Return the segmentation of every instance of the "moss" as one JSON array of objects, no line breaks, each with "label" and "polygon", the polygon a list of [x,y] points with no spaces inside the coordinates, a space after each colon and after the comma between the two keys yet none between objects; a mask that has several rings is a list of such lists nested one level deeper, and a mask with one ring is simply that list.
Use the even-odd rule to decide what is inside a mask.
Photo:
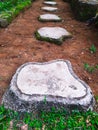
[{"label": "moss", "polygon": [[57,39],[53,39],[46,37],[41,37],[39,33],[38,32],[37,30],[35,33],[35,35],[38,40],[45,41],[52,43],[54,43],[58,45],[61,45],[62,43],[62,39],[56,40]]}]

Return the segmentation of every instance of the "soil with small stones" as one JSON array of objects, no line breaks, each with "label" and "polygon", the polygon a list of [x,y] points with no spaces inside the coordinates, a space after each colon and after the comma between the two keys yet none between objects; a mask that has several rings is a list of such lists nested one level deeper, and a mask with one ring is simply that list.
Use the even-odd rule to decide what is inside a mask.
[{"label": "soil with small stones", "polygon": [[[88,63],[88,64],[93,66],[97,64],[98,64],[98,29],[93,28],[95,27],[90,27],[86,26],[86,23],[80,22],[75,19],[69,4],[65,2],[58,0],[55,1],[59,4],[56,6],[59,10],[58,11],[54,13],[61,17],[64,20],[61,22],[40,22],[38,21],[38,17],[42,14],[46,13],[46,12],[39,9],[43,6],[47,6],[43,4],[43,0],[36,0],[36,1],[32,3],[32,7],[31,7],[20,14],[8,27],[4,29],[0,29],[0,102],[2,97],[2,96],[8,87],[10,83],[12,77],[15,73],[16,69],[21,65],[27,62],[46,62],[51,60],[60,59],[69,60],[72,64],[74,72],[78,75],[80,79],[84,80],[91,88],[94,94],[94,95],[98,95],[98,68],[95,72],[91,73],[88,73],[84,68],[84,63]],[[50,27],[54,27],[57,26],[62,27],[66,29],[70,32],[72,33],[73,37],[70,39],[65,40],[61,46],[60,46],[43,41],[38,41],[35,37],[34,32],[38,29],[42,27],[46,27],[46,26]],[[97,52],[93,54],[92,55],[89,49],[92,44],[96,45]]]}]

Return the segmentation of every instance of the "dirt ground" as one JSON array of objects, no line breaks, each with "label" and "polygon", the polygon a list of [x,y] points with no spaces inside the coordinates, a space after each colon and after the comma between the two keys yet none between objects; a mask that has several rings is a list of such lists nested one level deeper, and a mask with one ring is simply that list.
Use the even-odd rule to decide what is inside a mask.
[{"label": "dirt ground", "polygon": [[[47,13],[45,12],[40,9],[43,5],[44,7],[43,0],[36,0],[36,1],[32,3],[32,7],[25,11],[20,14],[8,27],[4,29],[0,29],[0,102],[2,97],[2,96],[8,87],[10,83],[12,77],[19,66],[27,62],[44,62],[52,60],[59,59],[69,60],[72,64],[74,72],[78,75],[80,79],[84,80],[91,88],[94,94],[94,95],[98,95],[98,69],[94,72],[92,74],[87,72],[84,68],[84,63],[87,63],[91,65],[95,65],[98,64],[98,29],[91,27],[86,26],[86,23],[81,23],[83,22],[76,21],[68,3],[66,3],[61,0],[57,0],[55,1],[59,4],[56,6],[60,9],[54,13],[58,15],[64,20],[61,22],[39,22],[37,17],[41,14]],[[60,46],[43,41],[37,41],[35,37],[34,32],[38,29],[46,26],[57,26],[62,27],[68,30],[68,31],[72,33],[73,37],[70,39],[65,40],[61,46]],[[93,43],[96,47],[97,51],[93,54],[90,53],[89,48]]]}]

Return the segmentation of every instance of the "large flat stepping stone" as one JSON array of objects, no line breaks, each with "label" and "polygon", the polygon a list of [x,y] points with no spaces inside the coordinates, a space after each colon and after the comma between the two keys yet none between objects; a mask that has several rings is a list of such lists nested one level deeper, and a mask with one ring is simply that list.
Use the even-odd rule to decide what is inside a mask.
[{"label": "large flat stepping stone", "polygon": [[39,20],[42,21],[51,21],[58,22],[63,20],[58,16],[54,14],[42,14],[44,15],[40,15]]},{"label": "large flat stepping stone", "polygon": [[17,70],[11,81],[11,83],[9,88],[4,94],[2,102],[6,108],[8,108],[12,109],[16,111],[27,112],[33,112],[37,110],[38,111],[45,109],[45,110],[49,110],[53,107],[60,108],[64,107],[65,109],[72,110],[77,108],[77,109],[85,111],[91,109],[92,111],[95,101],[89,86],[75,75],[72,69],[71,63],[68,61],[58,60],[54,60],[54,61],[43,63],[34,63],[32,62],[24,64]]},{"label": "large flat stepping stone", "polygon": [[53,6],[56,5],[57,5],[57,3],[52,1],[45,1],[42,3]]},{"label": "large flat stepping stone", "polygon": [[59,27],[44,27],[40,28],[40,29],[35,32],[37,33],[35,33],[38,40],[41,40],[55,43],[59,45],[62,44],[63,41],[67,38],[73,37],[72,36],[66,29]]},{"label": "large flat stepping stone", "polygon": [[45,6],[46,7],[41,7],[41,10],[52,12],[57,11],[59,9],[55,7],[51,7]]}]

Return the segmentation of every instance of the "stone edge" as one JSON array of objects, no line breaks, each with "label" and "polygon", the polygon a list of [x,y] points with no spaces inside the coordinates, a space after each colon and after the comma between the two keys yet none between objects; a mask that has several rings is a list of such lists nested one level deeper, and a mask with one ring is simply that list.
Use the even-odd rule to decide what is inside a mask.
[{"label": "stone edge", "polygon": [[[42,63],[41,62],[28,62],[22,65],[16,70],[15,77],[13,77],[13,79],[11,81],[16,79],[17,80],[17,77],[19,73],[26,65],[32,64],[33,65],[35,64],[35,65],[46,65],[46,64],[51,64],[56,62],[61,62],[62,61],[62,62],[65,62],[67,65],[70,72],[71,74],[75,79],[78,80],[81,84],[83,84],[83,85],[85,88],[89,88],[89,86],[75,74],[72,68],[72,65],[71,65],[70,61],[67,60],[58,59],[58,60],[52,60],[52,61],[48,61],[48,62],[42,62]],[[29,96],[31,96],[29,94],[25,94]],[[77,98],[74,98],[74,99],[77,99]],[[84,96],[82,98],[84,97]],[[16,78],[15,78],[16,77]],[[15,79],[14,78],[15,78]],[[86,90],[87,90],[87,89]],[[20,90],[19,90],[20,91]],[[90,90],[91,91],[91,90]]]},{"label": "stone edge", "polygon": [[43,7],[42,7],[39,9],[47,12],[57,12],[58,10],[58,8],[57,8],[53,10],[43,9]]},{"label": "stone edge", "polygon": [[62,18],[59,16],[58,15],[59,19],[58,20],[54,19],[49,19],[51,20],[47,19],[42,19],[39,15],[38,19],[39,21],[44,22],[62,22]]},{"label": "stone edge", "polygon": [[[44,3],[48,1],[44,1],[43,4],[51,6],[56,6],[57,4],[56,2],[56,4]],[[48,2],[53,2],[51,1],[50,1]]]}]

